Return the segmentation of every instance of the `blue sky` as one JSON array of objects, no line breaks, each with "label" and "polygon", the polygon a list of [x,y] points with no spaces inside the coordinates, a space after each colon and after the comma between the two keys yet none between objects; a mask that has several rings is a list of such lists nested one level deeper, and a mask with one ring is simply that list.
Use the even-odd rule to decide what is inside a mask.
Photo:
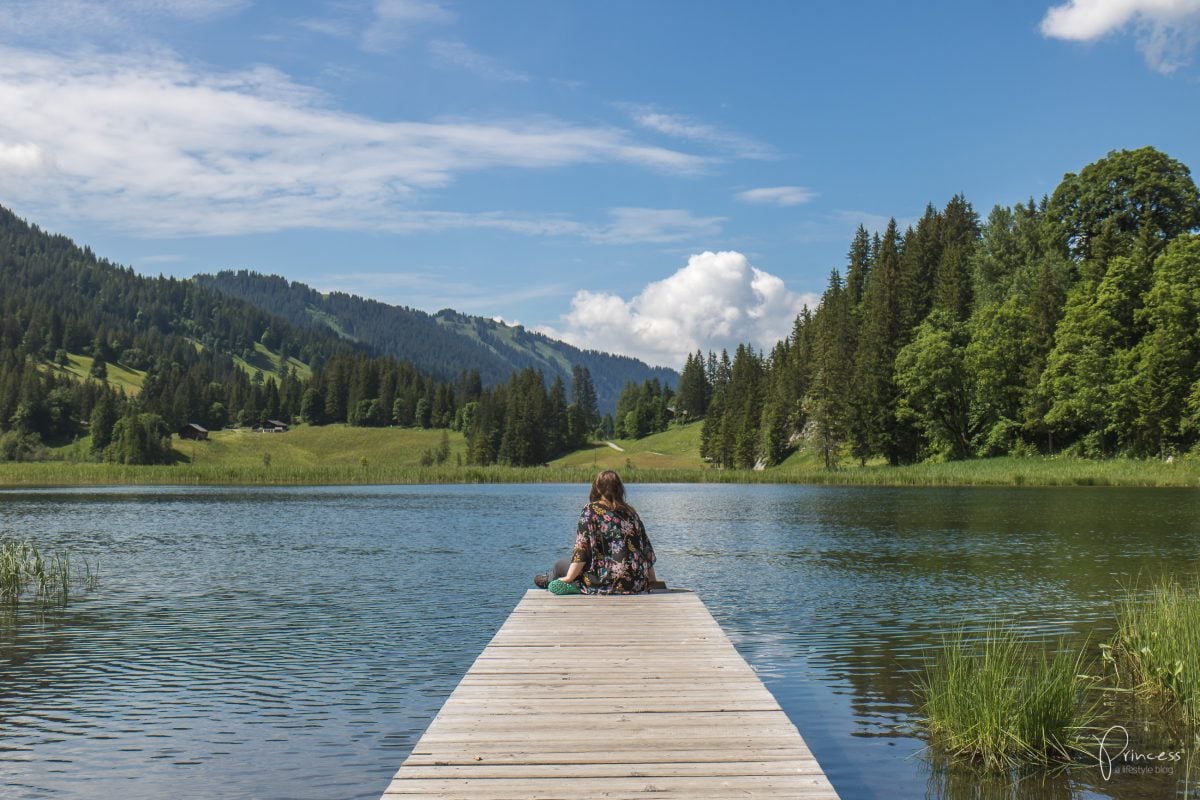
[{"label": "blue sky", "polygon": [[1190,166],[1200,166],[1200,71],[1192,59],[1200,36],[1200,0],[1084,0],[992,3],[628,2],[382,0],[270,3],[246,0],[48,0],[0,8],[0,204],[142,272],[181,275],[243,267],[431,311],[446,307],[521,323],[580,344],[678,367],[683,352],[751,340],[767,348],[841,264],[856,225],[878,228],[892,215],[904,223],[962,191],[980,213],[1051,191],[1062,176],[1116,149],[1154,145]]}]

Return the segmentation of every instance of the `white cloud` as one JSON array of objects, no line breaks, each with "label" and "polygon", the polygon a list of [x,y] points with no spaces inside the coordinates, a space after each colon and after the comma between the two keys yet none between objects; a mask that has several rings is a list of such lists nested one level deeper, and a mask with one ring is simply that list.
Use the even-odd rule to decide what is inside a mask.
[{"label": "white cloud", "polygon": [[[467,227],[497,228],[532,234],[576,234],[604,241],[637,226],[618,209],[612,226],[597,228],[554,216],[538,218],[507,214],[417,211],[411,205],[428,191],[451,184],[461,174],[496,168],[547,169],[583,164],[618,163],[669,172],[695,172],[709,165],[711,159],[636,141],[626,130],[580,125],[545,117],[499,122],[451,121],[382,121],[329,108],[322,94],[266,67],[239,73],[207,74],[164,54],[135,57],[89,53],[75,58],[0,47],[0,144],[0,180],[7,202],[24,201],[26,213],[53,211],[62,217],[91,219],[149,235],[205,235],[276,231],[291,228],[433,230]],[[680,226],[712,230],[715,222],[664,211],[675,219],[658,218],[650,241],[677,241]]]},{"label": "white cloud", "polygon": [[788,290],[781,279],[751,265],[743,254],[736,252],[704,252],[690,257],[687,264],[665,279],[651,283],[629,301],[609,292],[581,290],[573,298],[570,311],[562,319],[563,330],[546,327],[540,331],[579,346],[635,356],[653,364],[679,368],[690,351],[736,347],[740,343],[749,342],[765,350],[790,334],[796,316],[806,304],[814,309],[820,298],[814,294],[798,294]]},{"label": "white cloud", "polygon": [[782,206],[793,206],[809,202],[818,196],[816,192],[805,187],[795,186],[779,186],[758,188],[744,191],[737,194],[736,198],[744,202],[755,204],[766,204]]},{"label": "white cloud", "polygon": [[373,11],[373,19],[364,32],[362,38],[362,48],[370,52],[385,52],[392,47],[403,43],[416,32],[430,26],[446,24],[454,21],[456,16],[444,3],[433,0],[376,0]]},{"label": "white cloud", "polygon": [[484,78],[504,82],[530,82],[530,76],[508,67],[498,60],[473,50],[461,42],[437,39],[430,42],[427,46],[437,65],[462,69]]},{"label": "white cloud", "polygon": [[594,242],[608,244],[637,243],[670,243],[711,237],[719,235],[724,217],[697,217],[685,209],[618,208],[609,210],[611,221],[608,225],[587,227],[582,233]]},{"label": "white cloud", "polygon": [[627,113],[637,125],[671,137],[707,144],[732,153],[739,158],[756,159],[770,159],[775,157],[775,153],[769,145],[741,135],[726,131],[683,115],[665,112],[651,105],[624,103],[618,103],[616,107]]},{"label": "white cloud", "polygon": [[1092,41],[1132,25],[1136,32],[1138,46],[1154,69],[1169,74],[1190,62],[1191,54],[1200,42],[1200,0],[1068,0],[1066,4],[1050,7],[1041,23],[1041,32],[1047,37],[1078,41]]},{"label": "white cloud", "polygon": [[11,172],[15,173],[28,172],[36,169],[42,164],[41,149],[35,144],[29,143],[6,144],[0,140],[0,174]]}]

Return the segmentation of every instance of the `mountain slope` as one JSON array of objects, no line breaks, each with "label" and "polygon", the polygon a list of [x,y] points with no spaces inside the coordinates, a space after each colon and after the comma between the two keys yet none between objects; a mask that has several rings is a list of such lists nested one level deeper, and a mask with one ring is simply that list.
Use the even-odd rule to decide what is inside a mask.
[{"label": "mountain slope", "polygon": [[635,359],[591,350],[583,350],[518,326],[509,326],[482,317],[466,315],[447,309],[434,314],[338,292],[323,294],[299,282],[242,270],[195,276],[197,283],[249,302],[263,310],[281,316],[294,326],[331,330],[343,338],[360,343],[378,353],[410,361],[420,370],[448,380],[464,369],[477,369],[485,385],[495,385],[506,381],[512,372],[531,367],[542,371],[548,380],[560,375],[569,387],[573,365],[588,367],[602,411],[613,411],[624,382],[654,380],[674,386],[678,377],[673,370],[649,366]]}]

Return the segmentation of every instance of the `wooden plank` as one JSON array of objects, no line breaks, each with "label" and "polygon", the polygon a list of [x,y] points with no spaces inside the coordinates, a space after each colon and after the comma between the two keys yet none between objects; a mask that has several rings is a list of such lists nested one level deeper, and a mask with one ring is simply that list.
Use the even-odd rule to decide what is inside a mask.
[{"label": "wooden plank", "polygon": [[838,796],[797,730],[694,593],[680,591],[637,596],[559,597],[531,589],[483,651],[413,749],[385,793],[384,798],[471,798],[475,800],[532,800],[569,797],[660,798],[790,797],[829,800]]}]

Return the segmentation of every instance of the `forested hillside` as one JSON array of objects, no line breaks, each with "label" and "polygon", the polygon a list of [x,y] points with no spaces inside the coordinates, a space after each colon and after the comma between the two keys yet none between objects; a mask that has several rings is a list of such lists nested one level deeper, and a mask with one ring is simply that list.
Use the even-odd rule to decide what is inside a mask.
[{"label": "forested hillside", "polygon": [[530,369],[541,371],[549,382],[556,377],[570,383],[575,366],[587,367],[593,382],[601,410],[612,414],[625,383],[655,380],[672,387],[677,377],[673,370],[650,367],[637,359],[589,350],[583,350],[517,326],[508,326],[486,318],[467,315],[446,309],[434,314],[338,292],[323,294],[301,283],[244,270],[196,276],[198,282],[287,319],[294,327],[326,328],[347,339],[367,345],[377,353],[412,362],[420,370],[448,381],[463,369],[476,370],[487,388],[506,382],[514,372]]},{"label": "forested hillside", "polygon": [[[47,447],[90,437],[90,457],[125,463],[153,463],[171,460],[170,435],[187,423],[215,429],[231,423],[250,425],[269,419],[325,424],[451,428],[473,435],[472,412],[484,392],[479,372],[463,368],[449,380],[440,380],[399,359],[378,355],[321,327],[298,326],[243,301],[188,280],[144,277],[104,260],[62,236],[51,235],[0,208],[0,461],[43,458]],[[506,449],[490,459],[513,464],[539,463],[592,433],[599,420],[587,370],[578,366],[570,377],[589,410],[582,418],[558,383],[557,394],[549,395],[542,374],[528,369],[523,380],[539,386],[521,395],[523,405],[556,411],[562,431],[544,421],[533,431],[508,433]],[[503,437],[512,418],[500,417],[485,432]],[[518,440],[534,435],[550,437],[532,449]]]},{"label": "forested hillside", "polygon": [[1121,455],[1167,458],[1193,449],[1200,439],[1200,240],[1200,198],[1187,166],[1150,147],[1113,153],[1075,174],[1067,174],[1051,196],[1012,207],[995,207],[983,222],[966,198],[956,195],[940,211],[930,205],[916,225],[901,231],[893,220],[882,233],[857,230],[844,269],[833,269],[819,307],[797,317],[792,335],[765,354],[740,346],[734,356],[696,353],[683,367],[677,406],[684,418],[705,417],[701,451],[719,465],[740,467],[777,463],[800,445],[819,450],[830,467],[847,458],[863,461],[881,457],[893,464],[1005,454],[1064,453],[1094,457]]}]

